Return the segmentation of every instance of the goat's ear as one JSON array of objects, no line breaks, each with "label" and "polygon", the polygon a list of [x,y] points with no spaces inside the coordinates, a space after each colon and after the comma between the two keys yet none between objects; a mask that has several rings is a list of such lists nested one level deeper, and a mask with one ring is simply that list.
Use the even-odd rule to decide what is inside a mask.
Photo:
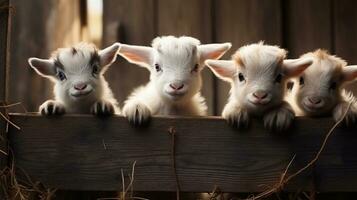
[{"label": "goat's ear", "polygon": [[56,69],[55,65],[54,60],[50,59],[41,59],[33,57],[28,59],[28,62],[33,69],[40,75],[46,77],[55,76],[56,74]]},{"label": "goat's ear", "polygon": [[212,71],[217,77],[222,79],[223,80],[230,82],[237,72],[237,68],[235,65],[234,61],[228,60],[216,60],[208,59],[210,60],[206,60],[205,63]]},{"label": "goat's ear", "polygon": [[357,77],[357,65],[348,65],[350,66],[346,66],[342,68],[343,80],[344,81],[352,81],[356,79]]},{"label": "goat's ear", "polygon": [[125,58],[125,59],[131,63],[132,63],[145,67],[150,68],[150,67],[153,63],[154,53],[154,49],[150,47],[142,46],[131,45],[121,44],[120,50],[119,51],[119,55],[120,55]]},{"label": "goat's ear", "polygon": [[219,44],[209,44],[199,45],[198,48],[198,52],[200,57],[200,61],[202,64],[205,60],[210,59],[218,59],[222,57],[231,47],[232,46],[231,43],[221,43]]},{"label": "goat's ear", "polygon": [[113,63],[115,61],[117,53],[120,47],[120,44],[118,43],[114,43],[114,44],[106,48],[99,51],[98,53],[100,58],[100,62],[101,66],[106,66]]},{"label": "goat's ear", "polygon": [[313,63],[313,60],[310,58],[301,58],[297,59],[285,59],[283,62],[283,74],[289,77],[292,77],[297,76],[300,74],[308,67]]}]

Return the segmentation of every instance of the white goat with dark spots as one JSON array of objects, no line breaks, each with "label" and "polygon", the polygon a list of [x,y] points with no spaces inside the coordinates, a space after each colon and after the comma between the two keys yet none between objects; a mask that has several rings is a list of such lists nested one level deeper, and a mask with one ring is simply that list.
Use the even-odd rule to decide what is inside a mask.
[{"label": "white goat with dark spots", "polygon": [[337,121],[342,118],[343,113],[345,112],[349,103],[352,103],[344,121],[346,125],[357,123],[357,102],[355,97],[350,93],[346,92],[343,88],[345,84],[356,79],[357,77],[357,65],[347,66],[346,62],[340,58],[329,54],[327,51],[318,49],[314,52],[307,53],[301,57],[304,58],[313,59],[313,64],[297,78],[293,80],[294,84],[291,92],[288,96],[289,101],[298,115],[314,117],[322,117],[333,116],[334,120]]},{"label": "white goat with dark spots", "polygon": [[103,76],[104,73],[111,63],[115,61],[117,52],[119,48],[119,44],[115,44],[102,50],[98,51],[94,45],[85,43],[81,43],[69,48],[61,48],[52,54],[50,59],[29,58],[29,64],[38,74],[51,80],[54,84],[54,95],[55,99],[46,101],[40,106],[39,111],[44,115],[53,115],[67,113],[80,113],[82,114],[91,113],[99,115],[110,115],[119,112],[118,104]]},{"label": "white goat with dark spots", "polygon": [[250,116],[259,117],[263,117],[265,127],[271,129],[279,131],[287,129],[293,120],[295,115],[292,109],[288,103],[284,101],[285,89],[285,85],[288,78],[299,75],[303,71],[312,63],[311,59],[306,58],[291,60],[286,60],[286,51],[276,46],[265,45],[262,42],[241,47],[233,56],[231,60],[207,60],[206,63],[215,74],[218,77],[231,83],[230,97],[221,115],[232,125],[239,127],[248,127]]},{"label": "white goat with dark spots", "polygon": [[151,47],[121,44],[120,55],[130,62],[146,68],[150,71],[150,82],[134,90],[134,91],[125,102],[123,109],[123,113],[133,125],[141,125],[148,121],[151,115],[184,115],[199,116],[206,115],[207,106],[204,99],[200,93],[202,82],[201,71],[204,67],[204,61],[207,59],[218,59],[231,47],[231,43],[200,45],[199,41],[191,37],[181,37],[165,36],[154,39]]}]

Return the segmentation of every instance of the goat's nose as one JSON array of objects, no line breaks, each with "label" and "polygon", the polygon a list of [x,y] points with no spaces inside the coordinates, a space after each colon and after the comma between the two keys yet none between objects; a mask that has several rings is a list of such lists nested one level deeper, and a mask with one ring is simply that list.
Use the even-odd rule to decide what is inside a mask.
[{"label": "goat's nose", "polygon": [[184,86],[184,84],[182,83],[172,83],[169,85],[172,89],[177,90],[181,90]]},{"label": "goat's nose", "polygon": [[268,93],[264,91],[257,91],[253,93],[253,96],[256,98],[261,100],[267,97],[268,95]]},{"label": "goat's nose", "polygon": [[74,88],[77,90],[84,90],[87,86],[87,84],[83,83],[78,83],[74,85]]},{"label": "goat's nose", "polygon": [[312,97],[308,97],[309,102],[313,104],[318,104],[322,102],[322,99],[319,97],[314,96]]}]

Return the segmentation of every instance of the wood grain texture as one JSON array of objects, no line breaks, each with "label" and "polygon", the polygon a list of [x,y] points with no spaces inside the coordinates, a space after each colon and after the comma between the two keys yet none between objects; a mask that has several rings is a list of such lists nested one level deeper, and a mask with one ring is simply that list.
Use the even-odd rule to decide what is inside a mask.
[{"label": "wood grain texture", "polygon": [[[9,17],[10,12],[9,11],[9,0],[0,0],[0,57],[0,103],[5,103],[7,100],[8,68],[9,67],[8,62],[9,56],[8,51],[10,39],[9,41],[9,30],[8,32],[10,18]],[[5,133],[6,127],[6,123],[2,120],[0,120],[0,148],[3,152],[7,152],[7,134]],[[7,156],[0,152],[0,169],[3,169],[7,164]],[[4,113],[5,110],[0,108],[0,112]],[[2,194],[0,193],[0,199]]]},{"label": "wood grain texture", "polygon": [[[332,127],[333,123],[331,119],[312,119],[298,118],[290,131],[281,134],[269,133],[262,127],[262,122],[254,120],[250,130],[240,131],[229,127],[223,119],[214,117],[204,118],[165,118],[159,117],[153,118],[149,127],[141,129],[131,127],[125,118],[119,117],[114,117],[103,120],[92,116],[69,116],[54,118],[47,118],[35,115],[21,115],[17,114],[10,117],[21,128],[21,132],[11,128],[9,136],[11,147],[14,153],[16,166],[24,169],[31,177],[44,183],[48,186],[61,189],[82,190],[118,190],[121,185],[121,169],[128,174],[134,161],[136,162],[134,189],[138,191],[175,191],[175,181],[172,170],[171,155],[171,137],[168,132],[169,127],[174,127],[176,131],[176,159],[178,176],[182,191],[191,192],[209,192],[216,185],[226,192],[251,192],[264,190],[265,186],[270,186],[277,183],[282,172],[292,157],[297,156],[288,172],[291,173],[307,163],[315,154],[328,130]],[[357,177],[357,159],[355,155],[357,150],[357,129],[337,128],[329,141],[325,150],[314,168],[310,169],[288,186],[287,190],[310,189],[313,182],[317,191],[323,192],[344,191],[357,191],[357,187],[354,183]]]},{"label": "wood grain texture", "polygon": [[286,1],[283,1],[284,5],[284,16],[283,20],[284,24],[284,46],[288,49],[290,58],[296,58],[303,54],[316,49],[322,48],[333,52],[333,34],[332,36],[333,27],[331,1],[329,0],[316,0],[312,1],[308,0],[290,0]]},{"label": "wood grain texture", "polygon": [[[9,67],[9,56],[8,52],[10,39],[9,33],[10,19],[10,13],[9,0],[0,0],[0,58],[0,105],[3,105],[3,103],[7,102],[8,71]],[[0,120],[0,148],[2,152],[8,152],[8,145],[6,129],[6,124],[4,120]],[[6,169],[8,162],[8,156],[0,152],[0,170]],[[3,192],[4,191],[0,191],[0,199],[5,199],[5,196]],[[5,109],[0,108],[0,112],[5,113]]]},{"label": "wood grain texture", "polygon": [[[155,36],[154,4],[154,0],[107,0],[103,2],[103,47],[108,46],[116,42],[126,43],[129,44],[150,46],[152,40]],[[149,73],[146,69],[133,64],[128,63],[126,60],[119,56],[117,62],[113,64],[105,75],[109,82],[115,96],[121,104],[122,104],[127,97],[133,90],[135,88],[148,82],[149,80]]]},{"label": "wood grain texture", "polygon": [[[157,0],[157,33],[159,36],[168,35],[183,36],[181,35],[191,36],[196,38],[200,40],[202,44],[207,43],[212,43],[212,8],[211,1],[203,0]],[[202,93],[206,100],[208,107],[208,111],[209,115],[214,114],[214,108],[215,104],[214,99],[214,87],[213,82],[214,76],[212,72],[207,68],[203,70],[203,82]],[[223,42],[228,42],[228,40]]]},{"label": "wood grain texture", "polygon": [[[225,0],[223,1],[215,0],[215,20],[214,18],[215,26],[214,31],[216,41],[218,42],[231,41],[233,45],[230,51],[224,57],[224,59],[230,59],[231,55],[240,47],[247,44],[261,41],[262,40],[268,44],[281,45],[282,41],[282,33],[281,0],[275,0],[264,1],[254,0]],[[218,114],[220,114],[227,101],[230,85],[227,83],[217,79],[216,97],[217,99]]]},{"label": "wood grain texture", "polygon": [[[349,64],[353,65],[357,64],[357,45],[355,45],[357,42],[356,34],[357,36],[357,14],[355,10],[356,6],[357,6],[357,2],[352,0],[347,0],[341,1],[333,0],[334,18],[333,17],[334,24],[334,32],[335,38],[334,42],[335,48],[335,53],[339,56],[345,59]],[[347,86],[347,90],[353,91],[354,95],[357,95],[357,81],[353,81],[355,82]]]},{"label": "wood grain texture", "polygon": [[29,1],[15,0],[11,0],[11,4],[14,8],[14,14],[12,20],[12,40],[10,48],[11,58],[10,62],[9,93],[9,102],[22,102],[29,111],[37,111],[39,105],[48,99],[53,97],[52,90],[52,85],[50,81],[38,75],[29,65],[27,61],[29,57],[33,57],[48,58],[52,52],[58,48],[69,46],[80,41],[79,1],[75,0],[69,2],[66,0],[51,0],[47,1],[37,0]]}]

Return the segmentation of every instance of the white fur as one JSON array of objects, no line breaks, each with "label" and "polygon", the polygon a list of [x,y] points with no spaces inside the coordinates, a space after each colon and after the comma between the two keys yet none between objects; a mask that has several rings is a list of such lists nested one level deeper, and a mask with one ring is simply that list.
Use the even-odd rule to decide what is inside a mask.
[{"label": "white fur", "polygon": [[222,116],[232,124],[239,127],[243,127],[248,125],[250,116],[263,117],[265,126],[270,129],[281,130],[287,129],[294,118],[294,114],[289,104],[283,101],[285,90],[285,84],[288,78],[297,75],[310,65],[312,61],[310,59],[284,60],[286,55],[286,51],[276,46],[264,45],[261,41],[260,43],[244,46],[237,50],[230,61],[216,60],[209,60],[205,62],[215,74],[220,78],[231,83],[230,97],[227,104],[222,112]]},{"label": "white fur", "polygon": [[[123,110],[123,114],[133,123],[139,125],[147,121],[151,115],[186,115],[199,116],[206,115],[207,108],[204,98],[201,96],[200,91],[202,84],[201,71],[204,66],[204,61],[209,58],[216,59],[220,57],[231,47],[231,43],[200,45],[199,41],[191,37],[181,37],[166,36],[155,38],[152,43],[152,47],[137,46],[121,44],[121,48],[119,54],[130,62],[146,68],[150,71],[150,82],[145,85],[135,89],[126,101]],[[182,89],[176,90],[169,84]]]},{"label": "white fur", "polygon": [[295,82],[291,92],[288,96],[288,100],[291,104],[298,115],[303,116],[321,117],[322,116],[333,116],[337,122],[342,116],[348,104],[351,103],[351,107],[346,116],[345,122],[352,123],[357,121],[357,102],[355,97],[351,94],[342,89],[345,83],[354,80],[357,76],[357,66],[345,66],[348,64],[343,60],[335,56],[329,54],[323,50],[317,50],[314,52],[308,53],[302,56],[302,58],[308,58],[313,59],[313,64],[299,77],[293,80]]},{"label": "white fur", "polygon": [[[54,84],[54,100],[49,100],[42,104],[39,109],[41,113],[47,115],[69,113],[79,113],[84,114],[88,113],[101,114],[108,114],[119,113],[118,104],[103,76],[104,73],[109,65],[115,61],[116,55],[119,48],[119,44],[115,44],[103,50],[98,51],[93,44],[81,43],[69,48],[62,48],[53,53],[52,57],[48,59],[29,58],[29,65],[39,74],[44,77],[49,78]],[[79,86],[85,86],[83,90],[74,89]],[[60,80],[60,74],[65,75],[65,79]],[[94,68],[98,68],[95,73]]]}]

